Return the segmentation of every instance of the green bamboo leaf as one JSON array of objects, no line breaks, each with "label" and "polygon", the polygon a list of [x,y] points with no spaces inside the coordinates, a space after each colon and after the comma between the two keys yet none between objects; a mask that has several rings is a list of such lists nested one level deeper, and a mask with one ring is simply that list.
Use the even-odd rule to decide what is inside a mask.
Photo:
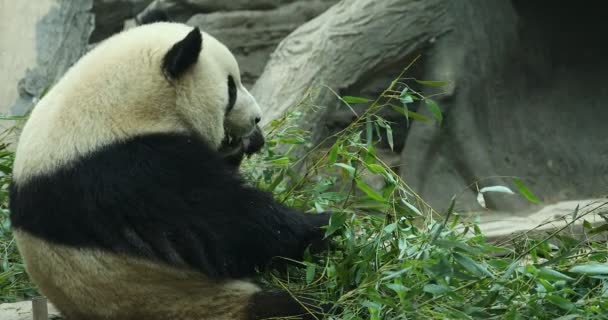
[{"label": "green bamboo leaf", "polygon": [[469,245],[463,242],[451,240],[443,239],[439,239],[435,241],[435,244],[439,247],[447,249],[452,249],[457,248],[462,250],[470,254],[478,254],[482,252],[482,250],[478,248],[469,246]]},{"label": "green bamboo leaf", "polygon": [[366,166],[369,171],[375,174],[381,174],[386,172],[385,168],[383,166],[376,164],[369,164],[365,163]]},{"label": "green bamboo leaf", "polygon": [[455,252],[453,255],[454,259],[468,271],[472,274],[479,276],[484,275],[493,278],[493,275],[488,271],[486,267],[478,263],[472,259],[468,257]]},{"label": "green bamboo leaf", "polygon": [[380,279],[380,281],[385,281],[393,279],[398,277],[406,273],[411,270],[411,267],[406,267],[408,268],[404,268],[398,271],[388,272],[384,272],[385,276]]},{"label": "green bamboo leaf", "polygon": [[401,103],[405,106],[408,104],[413,102],[414,101],[413,97],[409,94],[408,89],[409,88],[405,87],[400,94],[399,99]]},{"label": "green bamboo leaf", "polygon": [[306,283],[309,284],[314,280],[314,278],[316,271],[316,264],[312,263],[307,263],[306,272]]},{"label": "green bamboo leaf", "polygon": [[608,274],[608,264],[593,263],[591,264],[584,264],[575,266],[570,269],[569,272],[576,273],[580,273],[588,275],[604,275]]},{"label": "green bamboo leaf", "polygon": [[287,164],[291,161],[290,160],[289,158],[284,156],[276,159],[270,160],[271,163],[276,164],[282,165],[283,164]]},{"label": "green bamboo leaf", "polygon": [[519,266],[520,261],[519,259],[512,262],[511,263],[505,272],[500,278],[500,280],[505,281],[509,279],[517,267]]},{"label": "green bamboo leaf", "polygon": [[575,310],[576,306],[570,301],[560,296],[554,295],[549,295],[545,298],[553,304],[563,309],[568,311]]},{"label": "green bamboo leaf", "polygon": [[388,283],[390,284],[386,284],[386,286],[394,291],[399,294],[401,293],[405,293],[408,289],[403,285],[399,283]]},{"label": "green bamboo leaf", "polygon": [[425,104],[426,106],[431,112],[439,124],[441,124],[443,120],[443,116],[441,111],[439,107],[436,102],[432,100],[427,98],[426,100],[425,98]]},{"label": "green bamboo leaf", "polygon": [[415,213],[419,215],[422,215],[418,208],[417,208],[413,205],[404,199],[401,199],[401,202],[411,210]]},{"label": "green bamboo leaf", "polygon": [[571,314],[562,316],[559,317],[554,319],[555,320],[580,320],[585,318],[580,315],[581,314]]},{"label": "green bamboo leaf", "polygon": [[542,278],[550,281],[563,280],[568,281],[575,280],[575,279],[571,277],[553,269],[547,268],[541,268],[539,271],[538,275]]},{"label": "green bamboo leaf", "polygon": [[603,225],[593,228],[588,232],[588,235],[592,235],[600,233],[607,231],[608,231],[608,224],[603,224]]},{"label": "green bamboo leaf", "polygon": [[517,188],[520,193],[529,201],[534,203],[538,203],[539,199],[528,189],[522,181],[516,178],[513,181]]},{"label": "green bamboo leaf", "polygon": [[346,102],[350,104],[351,103],[355,104],[360,103],[364,103],[374,101],[372,100],[367,98],[354,96],[345,96],[341,98]]},{"label": "green bamboo leaf", "polygon": [[393,135],[392,130],[390,126],[391,125],[387,125],[385,129],[386,129],[387,138],[388,142],[389,145],[391,150],[394,150]]},{"label": "green bamboo leaf", "polygon": [[369,116],[368,116],[366,120],[366,143],[368,147],[371,147],[372,145],[373,133],[373,124]]},{"label": "green bamboo leaf", "polygon": [[5,173],[3,174],[7,174],[7,175],[12,173],[12,168],[8,166],[0,164],[0,172]]},{"label": "green bamboo leaf", "polygon": [[392,223],[388,225],[383,229],[383,230],[385,234],[389,234],[395,231],[397,227],[397,225],[396,223]]},{"label": "green bamboo leaf", "polygon": [[421,121],[427,121],[425,122],[431,121],[433,120],[429,118],[418,113],[411,111],[407,110],[409,111],[407,113],[409,118]]},{"label": "green bamboo leaf", "polygon": [[396,111],[404,115],[408,121],[408,127],[409,125],[409,118],[421,121],[426,121],[424,122],[432,121],[432,119],[418,113],[408,110],[407,107],[403,107],[392,104],[390,104],[391,108]]},{"label": "green bamboo leaf", "polygon": [[333,166],[337,166],[342,168],[346,170],[352,177],[355,173],[355,168],[347,164],[343,163],[334,163]]},{"label": "green bamboo leaf", "polygon": [[330,236],[338,230],[342,228],[344,225],[346,221],[347,217],[346,213],[342,212],[336,212],[331,215],[328,227],[327,228],[325,234],[325,238],[329,237]]},{"label": "green bamboo leaf", "polygon": [[357,187],[371,198],[378,201],[386,201],[386,199],[381,195],[374,190],[369,186],[362,180],[360,178],[356,178],[355,180]]},{"label": "green bamboo leaf", "polygon": [[428,284],[423,287],[423,291],[435,295],[443,294],[451,291],[451,289],[447,287],[441,285],[433,284]]},{"label": "green bamboo leaf", "polygon": [[435,87],[440,87],[445,86],[449,84],[449,82],[445,81],[441,81],[423,80],[419,80],[415,79],[416,82],[420,84]]},{"label": "green bamboo leaf", "polygon": [[332,147],[329,154],[329,162],[332,164],[334,164],[337,160],[338,153],[339,149],[339,145],[337,141]]}]

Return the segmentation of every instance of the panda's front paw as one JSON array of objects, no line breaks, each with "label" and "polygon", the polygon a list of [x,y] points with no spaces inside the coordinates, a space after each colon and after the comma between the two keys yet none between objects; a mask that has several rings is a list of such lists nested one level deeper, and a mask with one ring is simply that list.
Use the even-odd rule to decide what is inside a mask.
[{"label": "panda's front paw", "polygon": [[325,211],[320,213],[311,215],[314,217],[313,221],[313,225],[316,227],[320,228],[329,225],[330,219],[333,213],[329,211]]},{"label": "panda's front paw", "polygon": [[325,234],[326,228],[322,228],[329,224],[332,213],[333,212],[326,212],[328,211],[317,214],[311,214],[311,228],[310,251],[313,253],[318,253],[326,250],[331,248],[330,243],[330,239],[325,238]]}]

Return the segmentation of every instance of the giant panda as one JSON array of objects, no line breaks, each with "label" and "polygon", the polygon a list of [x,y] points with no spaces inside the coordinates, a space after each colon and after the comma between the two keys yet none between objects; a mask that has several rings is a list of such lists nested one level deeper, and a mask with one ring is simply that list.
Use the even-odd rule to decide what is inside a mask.
[{"label": "giant panda", "polygon": [[31,279],[68,320],[232,320],[295,316],[313,317],[301,303],[285,291],[264,289],[252,280],[252,276],[277,256],[298,259],[309,246],[325,248],[323,226],[328,224],[330,213],[308,214],[279,204],[271,195],[247,185],[235,169],[244,154],[256,152],[264,143],[257,125],[262,115],[256,101],[241,84],[238,65],[228,49],[207,33],[180,23],[158,22],[126,30],[103,41],[72,66],[35,107],[23,128],[17,146],[10,196],[11,221],[17,245]]}]

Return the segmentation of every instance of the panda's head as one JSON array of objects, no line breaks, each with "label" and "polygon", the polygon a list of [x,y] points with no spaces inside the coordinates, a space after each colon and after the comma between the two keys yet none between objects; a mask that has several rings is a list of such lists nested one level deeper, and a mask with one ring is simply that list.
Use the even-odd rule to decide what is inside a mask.
[{"label": "panda's head", "polygon": [[255,153],[263,146],[264,140],[257,124],[263,115],[256,101],[242,84],[238,64],[229,50],[215,38],[195,28],[180,23],[158,22],[132,28],[106,39],[76,62],[36,105],[21,133],[14,168],[14,178],[23,179],[35,174],[51,172],[105,146],[137,136],[158,133],[182,133],[198,135],[214,150],[240,155]]},{"label": "panda's head", "polygon": [[[238,149],[244,153],[250,154],[259,150],[264,143],[258,124],[262,118],[261,110],[254,98],[242,84],[238,65],[234,57],[226,47],[211,36],[201,33],[198,28],[193,28],[184,37],[174,44],[163,56],[159,67],[167,81],[175,88],[177,93],[175,107],[177,112],[187,117],[203,119],[199,116],[203,113],[215,112],[222,114],[223,122],[216,125],[223,127],[223,136],[219,150]],[[198,131],[204,137],[208,137],[210,122],[193,120],[193,129]]]}]

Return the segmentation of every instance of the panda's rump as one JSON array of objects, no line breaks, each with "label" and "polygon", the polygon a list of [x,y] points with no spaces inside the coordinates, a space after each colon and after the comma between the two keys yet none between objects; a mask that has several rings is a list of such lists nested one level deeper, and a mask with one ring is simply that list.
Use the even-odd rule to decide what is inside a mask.
[{"label": "panda's rump", "polygon": [[261,290],[251,282],[236,280],[211,280],[201,273],[188,270],[184,270],[143,259],[120,255],[92,249],[78,249],[61,245],[55,245],[22,231],[16,231],[15,236],[20,251],[26,263],[28,273],[43,294],[49,298],[68,320],[137,319],[163,320],[168,319],[191,320],[218,319],[244,319],[247,307],[250,297]]}]

